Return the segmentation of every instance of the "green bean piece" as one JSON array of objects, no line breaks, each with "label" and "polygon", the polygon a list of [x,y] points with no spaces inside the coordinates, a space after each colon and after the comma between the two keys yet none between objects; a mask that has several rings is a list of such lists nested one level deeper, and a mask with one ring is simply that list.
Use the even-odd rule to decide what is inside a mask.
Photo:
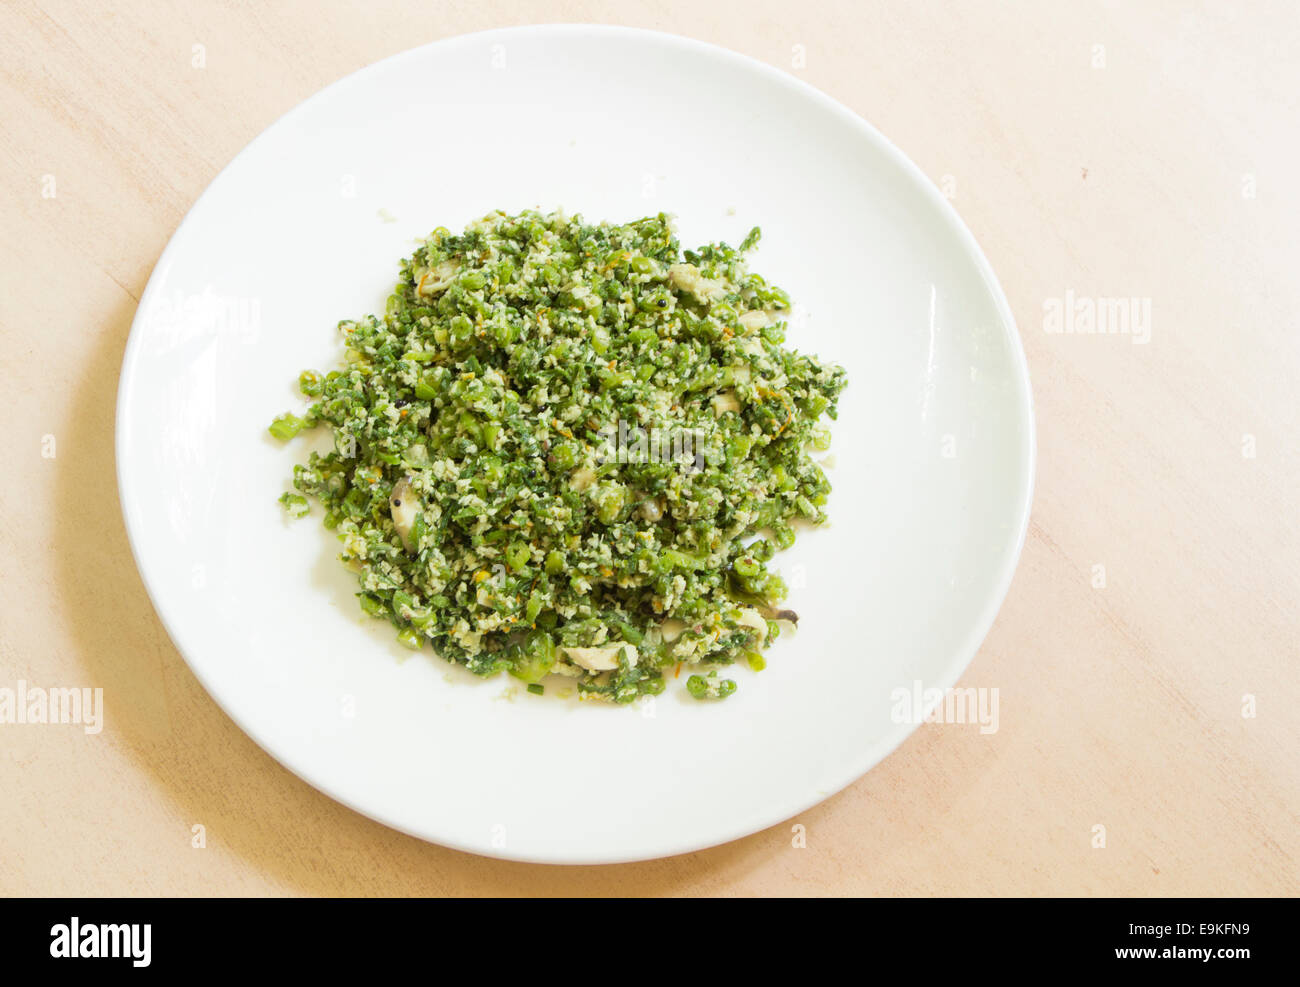
[{"label": "green bean piece", "polygon": [[303,419],[290,413],[285,413],[275,418],[267,430],[277,439],[285,441],[290,439],[297,435],[304,425]]}]

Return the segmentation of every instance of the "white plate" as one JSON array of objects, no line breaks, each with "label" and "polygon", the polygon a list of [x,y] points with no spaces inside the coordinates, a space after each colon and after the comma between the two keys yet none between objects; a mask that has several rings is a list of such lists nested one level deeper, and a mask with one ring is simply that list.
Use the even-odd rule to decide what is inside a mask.
[{"label": "white plate", "polygon": [[[1007,591],[1027,525],[1034,457],[1031,399],[1024,356],[1003,292],[967,229],[923,174],[869,125],[829,98],[781,72],[721,49],[663,34],[589,26],[525,27],[459,37],[403,53],[343,79],[297,107],[250,144],[210,185],[169,243],[142,298],[123,363],[117,418],[118,478],[127,528],[144,582],[173,641],[217,703],[272,756],[325,793],[396,829],[475,853],[542,862],[612,862],[675,854],[731,840],[787,819],[844,787],[888,754],[915,726],[896,717],[892,690],[952,686],[975,652]],[[439,225],[454,229],[493,209],[557,208],[618,222],[662,210],[677,214],[683,245],[739,240],[754,223],[764,230],[752,267],[791,292],[798,309],[789,344],[844,363],[851,376],[834,434],[830,523],[778,558],[802,624],[771,648],[766,672],[735,671],[741,689],[722,704],[693,701],[678,681],[644,710],[530,696],[511,678],[480,680],[425,653],[406,662],[388,624],[362,619],[334,538],[313,518],[290,524],[277,501],[305,444],[274,442],[265,431],[275,413],[304,406],[293,385],[301,368],[333,369],[340,356],[337,320],[379,311],[414,240]]]}]

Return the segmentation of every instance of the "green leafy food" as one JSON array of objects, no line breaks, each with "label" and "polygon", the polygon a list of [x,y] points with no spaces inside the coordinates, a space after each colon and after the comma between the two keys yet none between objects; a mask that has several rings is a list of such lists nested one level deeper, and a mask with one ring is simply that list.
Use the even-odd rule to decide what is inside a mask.
[{"label": "green leafy food", "polygon": [[[405,261],[384,315],[341,322],[347,362],[331,372],[304,371],[298,385],[314,401],[304,416],[282,414],[270,427],[276,438],[290,439],[302,428],[332,429],[334,449],[294,468],[294,488],[323,505],[325,525],[342,541],[341,559],[358,573],[362,611],[393,624],[403,645],[417,649],[428,640],[439,654],[483,676],[508,671],[538,692],[545,676],[569,676],[583,696],[623,703],[663,691],[665,668],[746,662],[757,670],[785,612],[773,609],[786,587],[768,563],[794,540],[794,520],[820,524],[830,485],[808,450],[828,447],[822,416],[833,419],[846,379],[843,369],[783,346],[790,299],[748,268],[743,253],[759,241],[756,228],[737,250],[721,243],[682,252],[667,215],[622,224],[586,224],[578,215],[492,213],[457,235],[439,228]],[[698,698],[724,698],[735,682],[691,675],[687,690]],[[302,495],[281,498],[294,515],[307,513]]]}]

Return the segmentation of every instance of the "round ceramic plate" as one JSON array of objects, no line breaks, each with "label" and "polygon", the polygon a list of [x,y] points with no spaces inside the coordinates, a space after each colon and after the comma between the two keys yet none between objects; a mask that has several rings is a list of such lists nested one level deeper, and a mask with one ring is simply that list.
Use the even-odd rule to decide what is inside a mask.
[{"label": "round ceramic plate", "polygon": [[[718,48],[662,34],[587,26],[526,27],[459,37],[403,53],[344,78],[294,109],[249,145],[212,183],[169,242],[141,301],[123,364],[117,416],[118,473],[126,526],[144,582],[173,641],[214,699],[252,738],[289,769],[342,803],[409,834],[476,853],[543,862],[611,862],[664,856],[718,844],[784,821],[847,785],[887,755],[916,725],[894,692],[953,686],[986,634],[1010,582],[1029,518],[1034,452],[1031,398],[1023,352],[1004,295],[972,237],[928,179],[865,121],[788,74]],[[788,290],[797,305],[787,343],[844,364],[850,374],[832,444],[830,521],[777,558],[801,625],[770,648],[766,671],[734,670],[740,689],[723,703],[693,701],[678,680],[650,705],[622,707],[526,693],[513,678],[478,679],[426,651],[414,658],[396,643],[390,625],[361,617],[354,578],[336,561],[338,542],[313,517],[290,523],[277,502],[306,446],[275,442],[265,431],[274,414],[305,407],[294,385],[301,368],[332,369],[341,357],[337,321],[381,310],[402,258],[434,227],[458,228],[489,211],[535,207],[621,222],[661,211],[676,214],[682,245],[739,241],[754,224],[764,231],[751,267]]]}]

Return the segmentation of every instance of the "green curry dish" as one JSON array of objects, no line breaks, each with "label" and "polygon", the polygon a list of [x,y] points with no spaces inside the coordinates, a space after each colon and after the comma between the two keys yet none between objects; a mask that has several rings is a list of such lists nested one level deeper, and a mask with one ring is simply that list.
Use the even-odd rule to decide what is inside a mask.
[{"label": "green curry dish", "polygon": [[[722,243],[682,251],[666,214],[619,225],[585,223],[579,215],[497,212],[456,234],[436,229],[407,261],[383,315],[341,322],[347,363],[327,373],[304,371],[298,386],[313,402],[304,415],[280,415],[270,429],[280,439],[323,425],[333,430],[333,450],[297,466],[285,507],[304,514],[303,494],[324,506],[324,523],[342,541],[341,559],[358,574],[362,611],[392,623],[404,646],[424,646],[482,676],[507,671],[532,687],[551,674],[572,677],[581,696],[624,704],[665,689],[665,670],[746,661],[757,670],[785,612],[775,609],[787,587],[768,564],[795,539],[794,521],[821,524],[830,484],[809,452],[826,449],[845,371],[784,346],[790,298],[746,267],[745,251],[759,240],[756,228],[737,249]],[[719,699],[734,687],[691,676],[693,695]]]}]

